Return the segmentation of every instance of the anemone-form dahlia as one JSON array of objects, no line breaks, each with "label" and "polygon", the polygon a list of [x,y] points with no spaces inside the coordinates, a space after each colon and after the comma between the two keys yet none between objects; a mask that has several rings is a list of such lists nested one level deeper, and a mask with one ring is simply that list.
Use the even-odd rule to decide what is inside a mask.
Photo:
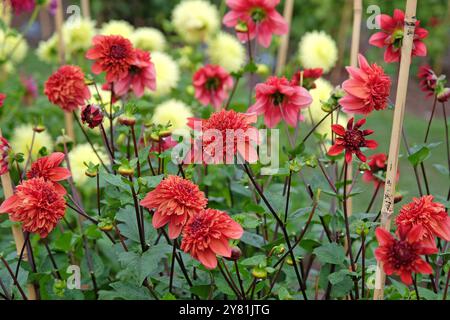
[{"label": "anemone-form dahlia", "polygon": [[86,100],[90,99],[91,94],[85,82],[85,76],[81,69],[76,66],[66,65],[61,67],[53,74],[49,78],[46,82],[44,91],[50,102],[51,102],[66,111],[71,112],[77,109],[81,106],[85,105]]},{"label": "anemone-form dahlia", "polygon": [[361,119],[354,124],[354,118],[351,118],[347,125],[347,129],[340,125],[336,124],[332,126],[332,131],[338,136],[335,141],[335,144],[328,150],[328,155],[333,156],[339,155],[343,151],[345,150],[345,159],[347,163],[351,162],[354,153],[360,160],[364,162],[367,160],[366,156],[362,153],[360,149],[366,147],[364,148],[375,149],[379,144],[374,140],[366,140],[366,136],[373,134],[374,130],[360,130],[361,126],[365,125],[366,120],[365,118]]},{"label": "anemone-form dahlia", "polygon": [[201,103],[206,106],[210,104],[217,110],[220,109],[223,103],[226,99],[229,91],[233,85],[233,80],[229,73],[223,68],[221,66],[208,64],[197,71],[193,76],[193,85],[195,89],[195,97]]},{"label": "anemone-form dahlia", "polygon": [[57,189],[51,181],[46,181],[43,177],[39,177],[24,181],[16,189],[14,195],[4,201],[0,207],[0,213],[9,213],[11,221],[21,222],[24,230],[33,233],[39,234],[41,238],[46,238],[55,227],[65,214],[66,204],[63,194]]},{"label": "anemone-form dahlia", "polygon": [[[371,36],[369,43],[374,46],[381,48],[386,47],[384,58],[385,62],[390,63],[400,61],[402,43],[404,36],[404,31],[405,15],[403,11],[396,8],[392,17],[385,14],[377,15],[376,20],[382,31],[378,32]],[[412,56],[427,56],[427,49],[423,41],[428,35],[428,31],[421,27],[420,26],[420,21],[417,21],[415,31],[413,43]]]},{"label": "anemone-form dahlia", "polygon": [[241,239],[243,232],[242,227],[230,217],[225,212],[213,209],[207,209],[199,212],[190,218],[183,231],[183,237],[181,245],[181,249],[203,264],[208,269],[214,269],[217,265],[217,255],[230,258],[232,254],[232,250],[229,244],[229,239]]},{"label": "anemone-form dahlia", "polygon": [[192,150],[185,159],[186,163],[191,162],[195,163],[216,164],[229,164],[234,163],[234,158],[237,154],[244,160],[250,163],[256,162],[258,158],[256,147],[259,141],[258,130],[251,125],[257,121],[256,115],[250,114],[239,113],[233,110],[222,110],[211,115],[209,119],[205,119],[189,118],[188,125],[200,135],[194,142]]},{"label": "anemone-form dahlia", "polygon": [[248,113],[255,113],[259,115],[264,114],[264,121],[267,127],[272,128],[276,126],[282,119],[290,126],[295,127],[298,121],[304,119],[300,112],[303,109],[309,107],[312,102],[312,98],[308,91],[304,88],[299,86],[295,83],[289,82],[285,77],[269,77],[266,82],[256,85],[256,103],[248,109]]},{"label": "anemone-form dahlia", "polygon": [[40,178],[44,178],[44,180],[53,182],[55,187],[59,193],[64,194],[67,192],[65,190],[61,185],[56,182],[59,182],[68,179],[71,175],[70,171],[66,168],[60,166],[65,158],[64,154],[60,152],[55,152],[48,156],[39,159],[32,163],[30,170],[27,173],[27,179]]},{"label": "anemone-form dahlia", "polygon": [[278,13],[275,8],[279,4],[280,0],[227,0],[226,3],[231,10],[224,16],[223,23],[228,27],[236,27],[238,24],[245,23],[248,30],[248,32],[238,32],[237,35],[242,42],[254,39],[256,37],[259,43],[264,47],[269,47],[271,43],[273,34],[280,35],[287,34],[289,27],[283,16]]},{"label": "anemone-form dahlia", "polygon": [[383,110],[387,108],[391,85],[391,80],[389,76],[385,74],[384,70],[376,64],[369,65],[369,64],[364,56],[360,54],[358,57],[359,64],[359,68],[351,67],[347,67],[347,70],[350,76],[350,79],[344,82],[342,87],[346,94],[339,102],[345,112],[366,115],[370,113],[374,110]]},{"label": "anemone-form dahlia", "polygon": [[174,239],[178,237],[189,218],[200,211],[205,208],[208,202],[203,193],[195,183],[177,176],[169,175],[166,179],[162,181],[155,189],[147,194],[140,204],[144,207],[150,210],[155,210],[152,220],[152,223],[155,228],[160,228],[168,224],[169,238]]},{"label": "anemone-form dahlia", "polygon": [[4,100],[6,99],[6,95],[2,93],[0,93],[0,106],[1,108],[4,104]]},{"label": "anemone-form dahlia", "polygon": [[10,0],[9,2],[11,6],[13,9],[15,15],[18,15],[22,13],[28,13],[33,11],[36,5],[35,0]]},{"label": "anemone-form dahlia", "polygon": [[81,119],[83,123],[88,125],[91,129],[98,127],[103,121],[104,115],[101,109],[98,105],[89,104],[82,108],[81,115]]},{"label": "anemone-form dahlia", "polygon": [[2,175],[9,171],[9,154],[11,150],[9,143],[4,137],[0,137],[0,175]]},{"label": "anemone-form dahlia", "polygon": [[156,74],[155,67],[151,60],[150,53],[139,49],[135,49],[136,58],[132,65],[131,65],[127,76],[117,81],[114,86],[115,93],[119,96],[121,96],[128,93],[131,89],[138,98],[142,97],[146,88],[147,88],[155,92],[156,88]]},{"label": "anemone-form dahlia", "polygon": [[98,35],[93,38],[93,47],[87,51],[86,56],[87,59],[94,60],[94,64],[92,66],[92,72],[95,74],[99,74],[106,71],[106,81],[110,83],[118,81],[128,76],[129,70],[130,68],[136,60],[136,53],[130,41],[122,36],[116,35],[112,35],[106,36],[102,35]]},{"label": "anemone-form dahlia", "polygon": [[413,198],[412,202],[403,206],[395,220],[399,230],[407,232],[414,227],[418,227],[418,239],[421,241],[428,241],[431,245],[435,245],[434,237],[436,236],[450,242],[450,218],[447,213],[443,204],[432,201],[435,198],[431,195],[427,195],[420,198]]},{"label": "anemone-form dahlia", "polygon": [[302,85],[305,89],[310,90],[315,89],[316,87],[315,81],[322,77],[323,73],[323,69],[321,68],[312,68],[314,69],[309,69],[301,70],[295,73],[292,80],[291,81],[292,84],[297,85]]},{"label": "anemone-form dahlia", "polygon": [[397,274],[405,284],[412,285],[412,273],[430,274],[434,271],[429,264],[421,258],[421,255],[435,254],[439,250],[434,246],[429,246],[424,242],[420,240],[420,228],[414,227],[408,232],[399,231],[399,240],[387,231],[382,228],[378,227],[375,232],[379,245],[375,252],[376,259],[382,263],[384,271],[387,275]]},{"label": "anemone-form dahlia", "polygon": [[423,92],[427,93],[427,97],[435,95],[435,92],[438,81],[438,77],[429,65],[424,65],[419,68],[419,71],[417,75],[420,81],[420,87]]}]

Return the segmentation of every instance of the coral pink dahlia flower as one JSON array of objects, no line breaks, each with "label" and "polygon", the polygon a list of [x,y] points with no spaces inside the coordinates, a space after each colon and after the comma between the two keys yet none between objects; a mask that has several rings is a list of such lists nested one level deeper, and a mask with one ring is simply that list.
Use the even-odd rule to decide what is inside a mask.
[{"label": "coral pink dahlia flower", "polygon": [[217,65],[206,65],[198,70],[193,77],[193,85],[195,89],[195,96],[204,106],[211,104],[217,111],[221,106],[226,99],[229,91],[233,85],[233,80],[229,73],[223,68]]}]

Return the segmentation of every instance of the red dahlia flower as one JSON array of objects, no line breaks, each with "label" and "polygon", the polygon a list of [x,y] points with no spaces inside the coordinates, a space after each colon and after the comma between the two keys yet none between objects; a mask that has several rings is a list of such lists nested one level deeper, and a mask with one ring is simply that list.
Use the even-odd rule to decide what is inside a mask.
[{"label": "red dahlia flower", "polygon": [[243,233],[242,227],[224,212],[213,209],[207,209],[199,212],[190,218],[183,231],[183,237],[181,245],[181,249],[189,254],[195,259],[199,261],[208,269],[214,269],[217,265],[217,259],[216,254],[227,258],[231,257],[232,251],[228,241],[231,239],[240,239]]},{"label": "red dahlia flower", "polygon": [[32,163],[30,170],[27,173],[27,179],[39,178],[43,178],[44,180],[53,182],[55,187],[59,193],[64,195],[66,192],[62,186],[57,183],[58,182],[68,179],[71,175],[70,171],[66,168],[60,166],[66,156],[60,152],[56,152],[48,156],[43,157]]},{"label": "red dahlia flower", "polygon": [[361,152],[360,148],[366,147],[364,148],[375,149],[378,145],[377,141],[371,140],[366,140],[364,137],[370,135],[375,131],[371,130],[360,130],[360,127],[364,125],[367,119],[361,119],[353,126],[354,118],[351,118],[348,122],[347,127],[347,131],[343,126],[336,124],[332,126],[332,131],[339,137],[337,137],[334,145],[328,150],[328,155],[333,156],[339,155],[343,151],[345,150],[345,159],[347,163],[351,162],[353,153],[362,161],[365,162],[367,159],[365,155]]},{"label": "red dahlia flower", "polygon": [[220,66],[216,65],[206,65],[198,70],[193,77],[193,85],[195,89],[195,96],[202,104],[206,106],[210,104],[217,110],[219,109],[227,97],[229,91],[233,85],[233,79],[227,71]]},{"label": "red dahlia flower", "polygon": [[[295,73],[291,82],[294,85],[302,85],[305,89],[310,90],[315,89],[316,87],[315,81],[320,78],[323,74],[323,69],[321,68],[315,68],[313,69],[306,69],[302,71],[299,71]],[[303,71],[303,76],[302,74]]]},{"label": "red dahlia flower", "polygon": [[100,107],[96,105],[95,105],[90,104],[82,108],[81,115],[81,119],[84,124],[86,124],[92,129],[99,126],[103,121],[104,115]]},{"label": "red dahlia flower", "polygon": [[118,81],[128,76],[129,71],[131,67],[136,61],[136,53],[130,41],[129,40],[118,35],[109,35],[111,36],[98,35],[93,38],[93,46],[86,54],[86,58],[95,61],[92,67],[92,72],[95,74],[99,74],[106,71],[106,81],[110,83]]},{"label": "red dahlia flower", "polygon": [[24,181],[16,188],[15,194],[3,202],[0,208],[0,213],[9,213],[12,221],[21,222],[24,230],[33,233],[39,234],[41,238],[46,238],[51,231],[53,230],[65,213],[66,203],[62,194],[51,181],[46,181],[44,178],[40,177]]},{"label": "red dahlia flower", "polygon": [[237,34],[240,40],[244,42],[251,40],[257,37],[259,43],[264,47],[269,47],[272,39],[272,34],[281,35],[288,33],[289,27],[284,18],[275,9],[281,0],[227,0],[226,4],[232,10],[223,17],[223,23],[228,27],[235,27],[241,23],[245,23],[248,29],[248,32],[238,32]]},{"label": "red dahlia flower", "polygon": [[222,111],[214,113],[206,120],[190,118],[188,124],[191,128],[195,130],[199,136],[194,142],[193,149],[187,156],[186,164],[190,161],[195,163],[218,164],[224,163],[229,164],[234,163],[234,156],[238,155],[247,162],[252,163],[256,162],[258,158],[257,152],[255,147],[258,142],[258,130],[250,124],[257,122],[256,115],[235,112],[234,110],[222,110]]},{"label": "red dahlia flower", "polygon": [[139,49],[135,49],[136,58],[133,64],[131,65],[127,76],[121,79],[114,84],[114,88],[115,92],[118,96],[122,96],[132,90],[136,96],[140,98],[144,95],[145,88],[152,90],[156,90],[156,74],[155,67],[151,60],[150,53]]},{"label": "red dahlia flower", "polygon": [[91,97],[91,93],[85,83],[85,76],[81,69],[76,66],[66,65],[61,67],[53,74],[49,78],[45,84],[45,88],[44,93],[48,96],[49,101],[66,111],[71,112],[75,110],[80,106],[85,105],[85,101]]},{"label": "red dahlia flower", "polygon": [[206,207],[208,201],[197,185],[190,181],[176,176],[170,175],[164,180],[152,191],[147,194],[140,204],[144,207],[150,210],[156,209],[152,219],[152,223],[155,228],[160,228],[168,224],[169,237],[173,239],[178,237],[189,218]]},{"label": "red dahlia flower", "polygon": [[427,95],[427,96],[431,96],[435,95],[435,91],[437,86],[438,80],[438,78],[434,71],[432,70],[430,66],[426,65],[419,67],[418,77],[420,81],[420,86],[422,91],[428,94]]},{"label": "red dahlia flower", "polygon": [[[384,58],[385,62],[389,63],[396,62],[400,60],[402,42],[404,35],[404,28],[405,16],[404,12],[396,8],[392,17],[386,14],[382,14],[376,17],[378,23],[382,30],[383,31],[378,32],[371,36],[369,43],[374,46],[381,48],[386,47]],[[420,27],[420,21],[416,21],[416,25],[413,45],[412,56],[427,56],[427,50],[426,45],[421,41],[428,36],[428,31]]]},{"label": "red dahlia flower", "polygon": [[33,11],[36,5],[35,0],[9,0],[10,4],[13,9],[15,15],[17,15],[23,13],[28,13]]},{"label": "red dahlia flower", "polygon": [[369,65],[365,57],[360,54],[358,58],[360,68],[351,67],[347,67],[350,77],[350,79],[344,82],[342,87],[346,94],[339,102],[345,112],[366,115],[374,110],[383,110],[387,108],[391,85],[391,81],[389,76],[385,74],[382,68],[375,64]]},{"label": "red dahlia flower", "polygon": [[434,235],[450,242],[450,218],[447,213],[443,204],[435,202],[433,202],[433,196],[427,195],[420,198],[413,198],[412,202],[403,206],[401,209],[399,214],[396,219],[396,224],[401,231],[407,232],[414,227],[418,227],[418,239],[421,241],[428,241],[430,245],[434,245]]},{"label": "red dahlia flower", "polygon": [[4,104],[4,100],[6,99],[6,95],[2,93],[0,93],[0,106],[1,108]]},{"label": "red dahlia flower", "polygon": [[369,156],[369,160],[368,164],[370,168],[370,170],[366,170],[363,175],[363,180],[366,182],[373,182],[377,187],[380,183],[384,184],[384,181],[380,180],[376,175],[379,174],[383,174],[386,172],[387,166],[387,155],[384,153],[378,153],[380,154],[376,154]]},{"label": "red dahlia flower", "polygon": [[9,155],[11,148],[8,141],[4,138],[0,136],[0,175],[2,175],[8,172],[9,168]]},{"label": "red dahlia flower", "polygon": [[161,140],[157,141],[152,140],[151,143],[151,147],[150,152],[162,153],[172,148],[178,144],[179,143],[170,136],[167,137],[162,137],[158,138]]},{"label": "red dahlia flower", "polygon": [[306,89],[290,82],[286,78],[270,77],[265,83],[261,83],[256,86],[256,103],[248,109],[248,113],[256,113],[259,115],[263,114],[266,126],[270,128],[275,127],[282,119],[290,126],[295,127],[298,121],[304,119],[300,112],[303,109],[309,107],[312,102],[312,97]]},{"label": "red dahlia flower", "polygon": [[397,274],[406,285],[412,285],[412,273],[431,274],[433,271],[432,267],[419,256],[433,254],[438,251],[436,247],[431,247],[420,240],[420,230],[416,227],[412,228],[408,233],[403,232],[399,232],[399,239],[394,238],[389,232],[379,227],[375,232],[377,239],[379,243],[379,247],[375,251],[375,258],[382,263],[384,271],[387,275]]}]

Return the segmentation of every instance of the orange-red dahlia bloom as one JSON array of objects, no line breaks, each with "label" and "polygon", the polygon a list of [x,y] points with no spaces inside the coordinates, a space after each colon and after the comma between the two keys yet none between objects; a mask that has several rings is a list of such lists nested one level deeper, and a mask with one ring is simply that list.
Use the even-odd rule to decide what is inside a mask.
[{"label": "orange-red dahlia bloom", "polygon": [[375,149],[378,145],[377,141],[371,140],[366,140],[364,137],[370,135],[375,131],[371,130],[360,130],[360,127],[364,125],[367,119],[360,119],[354,126],[354,118],[351,118],[348,122],[347,127],[347,131],[343,126],[336,124],[332,126],[332,131],[338,136],[335,141],[335,144],[328,150],[328,155],[333,156],[337,156],[345,150],[345,159],[347,163],[351,162],[354,153],[361,161],[365,162],[367,159],[365,155],[361,152],[360,148],[366,147],[364,148]]},{"label": "orange-red dahlia bloom", "polygon": [[388,101],[391,85],[391,80],[389,76],[385,74],[384,70],[376,64],[369,65],[365,57],[360,54],[358,57],[359,64],[359,68],[351,67],[347,67],[347,70],[350,76],[350,79],[344,82],[342,87],[346,94],[339,102],[344,112],[367,115],[374,110],[384,110],[388,105]]},{"label": "orange-red dahlia bloom", "polygon": [[27,173],[27,178],[31,179],[40,177],[47,181],[53,182],[56,189],[62,194],[66,193],[65,189],[56,182],[59,182],[68,179],[71,175],[70,171],[66,168],[60,166],[66,156],[60,152],[56,152],[48,156],[43,157],[32,163],[30,170]]},{"label": "orange-red dahlia bloom", "polygon": [[206,209],[194,215],[190,218],[183,231],[183,237],[181,245],[181,249],[189,254],[195,259],[199,261],[208,269],[214,269],[217,265],[217,259],[216,254],[227,258],[231,257],[232,250],[229,244],[229,239],[241,239],[243,232],[242,227],[224,212],[213,209]]},{"label": "orange-red dahlia bloom", "polygon": [[434,237],[436,236],[450,242],[450,218],[447,213],[443,204],[439,203],[433,201],[434,197],[430,195],[427,195],[420,198],[413,198],[412,202],[403,206],[401,209],[399,214],[396,218],[396,224],[400,230],[406,232],[414,227],[418,227],[419,233],[419,240],[423,241],[427,241],[431,244],[435,244]]},{"label": "orange-red dahlia bloom", "polygon": [[63,194],[59,191],[51,181],[46,181],[44,178],[40,177],[24,181],[16,188],[15,194],[3,202],[0,208],[0,213],[9,213],[12,221],[21,222],[24,230],[33,233],[39,234],[42,238],[46,238],[55,227],[65,214],[66,203]]},{"label": "orange-red dahlia bloom", "polygon": [[49,78],[45,84],[45,88],[44,92],[48,98],[50,102],[60,107],[64,110],[70,112],[75,110],[79,107],[85,105],[85,101],[91,97],[91,93],[85,83],[85,76],[82,70],[76,66],[66,65],[61,67],[53,74]]},{"label": "orange-red dahlia bloom", "polygon": [[9,171],[9,155],[11,148],[8,141],[4,138],[0,136],[0,175],[2,175]]},{"label": "orange-red dahlia bloom", "polygon": [[212,164],[230,164],[234,163],[234,158],[237,154],[244,160],[250,163],[256,162],[258,158],[256,146],[259,142],[259,134],[257,129],[251,125],[257,121],[256,115],[250,114],[239,113],[233,110],[222,110],[211,115],[209,119],[204,120],[195,118],[190,118],[188,122],[188,126],[195,130],[198,137],[194,142],[192,150],[187,156],[185,162]]},{"label": "orange-red dahlia bloom", "polygon": [[201,103],[206,106],[210,104],[217,110],[221,107],[222,103],[226,100],[229,91],[233,85],[233,80],[229,73],[223,68],[217,65],[206,65],[198,70],[193,76],[193,85],[195,89],[195,98]]},{"label": "orange-red dahlia bloom", "polygon": [[280,0],[227,0],[226,3],[231,10],[224,16],[223,23],[228,27],[235,27],[240,23],[246,23],[249,32],[238,32],[237,34],[240,40],[243,42],[254,39],[256,37],[259,43],[264,47],[269,47],[272,40],[272,34],[280,35],[287,34],[289,27],[283,16],[278,13],[275,8],[279,4]]},{"label": "orange-red dahlia bloom", "polygon": [[[404,36],[404,31],[405,15],[403,11],[396,8],[392,17],[385,14],[377,15],[376,20],[383,31],[378,32],[371,36],[369,43],[374,46],[381,48],[386,47],[384,58],[385,62],[390,63],[400,61],[402,43]],[[427,56],[427,48],[423,41],[428,35],[428,31],[420,27],[420,21],[417,21],[414,35],[412,56]]]},{"label": "orange-red dahlia bloom", "polygon": [[303,116],[300,114],[301,110],[310,106],[312,102],[312,98],[309,92],[304,88],[299,86],[295,82],[291,82],[283,77],[269,77],[266,82],[256,85],[256,103],[248,109],[248,113],[256,113],[259,115],[264,114],[264,121],[267,127],[272,128],[276,126],[282,119],[289,125],[293,127],[297,126],[298,120],[303,120]]},{"label": "orange-red dahlia bloom", "polygon": [[135,49],[135,60],[130,67],[129,71],[127,76],[117,81],[114,86],[115,93],[119,96],[125,95],[127,93],[132,90],[136,96],[140,98],[144,95],[145,88],[155,91],[156,89],[156,72],[155,67],[151,59],[150,53],[139,49]]},{"label": "orange-red dahlia bloom", "polygon": [[363,180],[366,182],[373,182],[377,187],[380,183],[384,184],[384,181],[377,177],[377,175],[382,175],[386,172],[387,166],[387,155],[384,153],[378,153],[380,154],[376,154],[369,156],[368,166],[369,164],[370,169],[365,171],[363,175]]},{"label": "orange-red dahlia bloom", "polygon": [[178,237],[189,218],[196,213],[205,208],[208,202],[203,193],[195,183],[177,176],[170,175],[164,180],[152,191],[147,194],[140,204],[144,207],[150,210],[155,210],[152,220],[152,223],[155,228],[160,228],[168,224],[169,237],[173,239]]},{"label": "orange-red dahlia bloom", "polygon": [[86,59],[94,60],[94,64],[92,66],[92,72],[95,74],[99,74],[106,71],[106,81],[110,83],[118,81],[128,76],[129,70],[136,60],[136,53],[130,41],[122,36],[116,35],[105,36],[101,35],[98,35],[93,38],[93,46],[86,54]]},{"label": "orange-red dahlia bloom", "polygon": [[412,228],[409,232],[399,231],[399,239],[397,239],[391,234],[382,228],[378,227],[375,232],[379,245],[375,252],[376,259],[382,263],[384,271],[387,275],[397,274],[405,284],[412,285],[412,273],[430,274],[434,271],[429,264],[421,258],[421,255],[435,254],[439,250],[434,246],[429,246],[424,242],[420,240],[420,230],[416,227]]}]

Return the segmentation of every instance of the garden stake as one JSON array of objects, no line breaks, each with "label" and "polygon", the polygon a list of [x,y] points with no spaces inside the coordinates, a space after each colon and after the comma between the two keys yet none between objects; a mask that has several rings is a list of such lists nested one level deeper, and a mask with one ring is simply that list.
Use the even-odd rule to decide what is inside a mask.
[{"label": "garden stake", "polygon": [[87,19],[90,19],[90,5],[89,0],[81,0],[81,6],[83,17]]},{"label": "garden stake", "polygon": [[[59,62],[61,66],[65,64],[65,47],[63,33],[63,29],[62,31],[64,19],[63,10],[62,0],[57,0],[57,8],[55,16],[55,22],[56,30],[58,37],[58,52]],[[75,143],[75,136],[74,129],[73,120],[71,112],[64,111],[65,122],[65,126],[67,134],[71,139]]]},{"label": "garden stake", "polygon": [[290,31],[292,20],[293,11],[294,5],[294,0],[286,0],[285,3],[284,11],[283,15],[289,28],[287,33],[281,37],[281,42],[278,54],[276,70],[276,74],[278,75],[282,72],[284,68],[286,63],[289,46]]},{"label": "garden stake", "polygon": [[[353,26],[352,36],[351,53],[351,67],[357,67],[358,63],[358,59],[361,28],[362,16],[362,0],[354,0],[354,4],[353,9],[354,13]],[[347,206],[347,213],[349,217],[352,215],[353,210],[352,201],[352,197],[348,197],[345,201]],[[350,181],[353,179],[353,166],[351,161],[348,166],[346,179]],[[350,187],[348,187],[347,192],[350,193]],[[349,116],[352,117],[351,113]]]},{"label": "garden stake", "polygon": [[[416,16],[417,0],[408,0],[406,6],[404,36],[402,46],[400,68],[397,92],[392,130],[387,169],[387,173],[385,187],[381,217],[381,227],[388,231],[390,230],[392,216],[394,208],[394,200],[400,143],[406,100],[413,42],[415,32]],[[385,281],[386,276],[383,270],[382,264],[379,261],[377,264],[374,295],[373,300],[383,300]]]},{"label": "garden stake", "polygon": [[[12,232],[16,248],[18,256],[20,252],[25,243],[24,235],[21,227],[17,225],[12,225]],[[3,175],[1,175],[1,183],[3,188],[4,196],[5,200],[12,196],[14,192],[12,183],[11,178],[9,172],[7,172]],[[28,290],[28,300],[36,300],[36,292],[35,287],[30,283],[27,288]],[[28,261],[28,257],[26,253],[24,253],[23,260]],[[2,133],[0,128],[0,137],[2,137]]]}]

